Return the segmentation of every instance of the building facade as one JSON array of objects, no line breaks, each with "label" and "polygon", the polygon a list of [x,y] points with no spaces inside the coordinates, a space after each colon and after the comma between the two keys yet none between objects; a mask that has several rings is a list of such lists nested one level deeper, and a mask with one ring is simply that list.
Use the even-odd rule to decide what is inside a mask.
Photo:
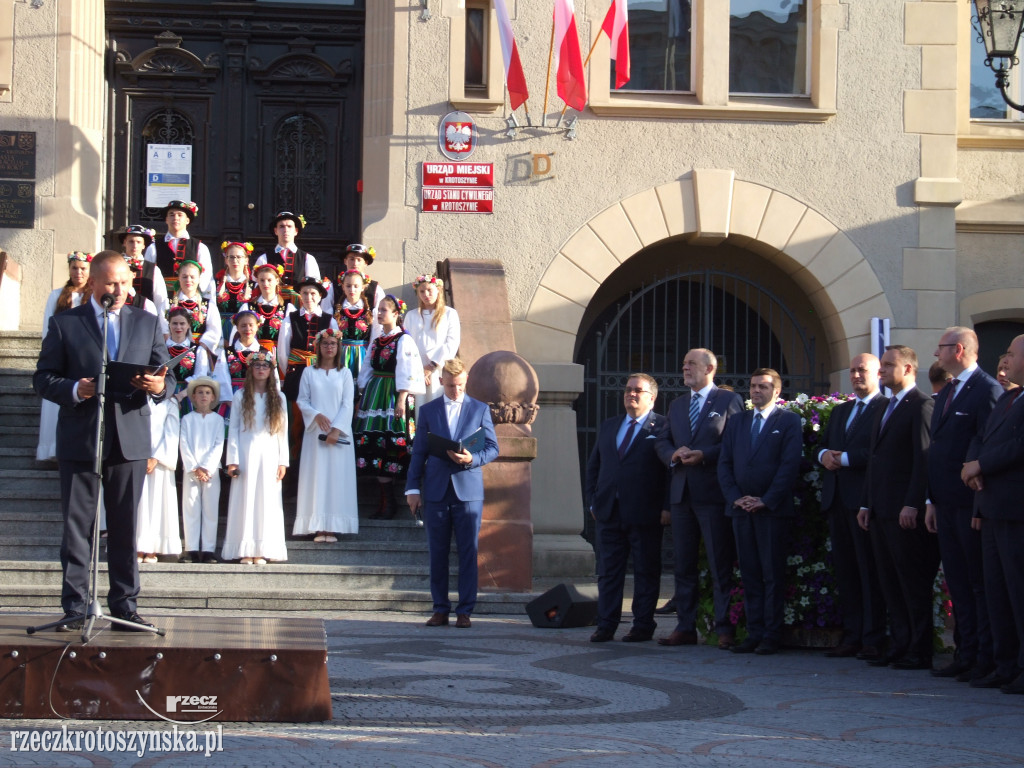
[{"label": "building facade", "polygon": [[[38,328],[45,294],[64,279],[64,252],[100,247],[116,228],[145,215],[142,157],[147,142],[191,144],[202,236],[260,237],[275,208],[318,210],[304,246],[333,265],[346,241],[360,239],[377,247],[373,278],[410,298],[409,279],[447,258],[498,260],[505,270],[517,351],[536,367],[541,384],[533,494],[535,572],[552,574],[589,567],[590,547],[583,539],[580,463],[596,424],[616,410],[617,394],[630,370],[649,370],[663,382],[662,410],[678,387],[681,356],[690,346],[708,346],[723,355],[723,380],[739,383],[759,364],[779,367],[790,391],[842,391],[849,357],[870,348],[870,319],[890,319],[892,342],[910,344],[927,364],[943,327],[960,323],[978,328],[986,368],[1024,326],[1024,121],[993,96],[992,75],[980,65],[968,0],[862,3],[833,0],[630,0],[633,78],[615,90],[607,38],[598,34],[609,0],[575,0],[583,54],[597,40],[588,69],[589,107],[564,115],[552,81],[544,119],[552,4],[507,0],[531,96],[512,121],[504,86],[497,16],[490,0],[157,3],[122,0],[2,0],[0,15],[0,65],[0,130],[36,133],[35,217],[32,228],[0,229],[0,244],[22,267],[20,328]],[[423,213],[422,164],[441,161],[437,135],[443,115],[456,110],[471,114],[480,133],[472,162],[494,164],[493,214]]]}]

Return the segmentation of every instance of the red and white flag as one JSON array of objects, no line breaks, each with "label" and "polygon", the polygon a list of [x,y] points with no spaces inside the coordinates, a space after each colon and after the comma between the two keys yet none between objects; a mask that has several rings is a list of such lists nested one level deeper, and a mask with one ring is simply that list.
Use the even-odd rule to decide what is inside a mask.
[{"label": "red and white flag", "polygon": [[516,109],[526,101],[529,94],[507,8],[504,0],[495,0],[504,64],[506,85],[508,90],[512,110]]},{"label": "red and white flag", "polygon": [[578,111],[583,111],[587,101],[585,77],[573,5],[573,0],[555,0],[554,9],[554,27],[555,33],[554,50],[557,61],[557,94],[567,105]]},{"label": "red and white flag", "polygon": [[610,38],[610,58],[615,61],[616,81],[616,88],[620,88],[630,80],[630,62],[628,16],[627,0],[613,0],[600,29]]}]

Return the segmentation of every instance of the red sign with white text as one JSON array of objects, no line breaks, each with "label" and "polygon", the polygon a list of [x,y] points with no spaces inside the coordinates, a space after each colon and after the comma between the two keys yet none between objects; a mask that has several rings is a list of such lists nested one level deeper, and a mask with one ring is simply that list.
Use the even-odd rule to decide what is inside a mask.
[{"label": "red sign with white text", "polygon": [[490,163],[486,164],[464,163],[438,163],[424,162],[422,169],[422,186],[427,187],[463,186],[474,187],[494,187],[494,165]]},{"label": "red sign with white text", "polygon": [[423,162],[422,167],[422,212],[474,213],[493,213],[493,201],[494,167],[492,163],[487,163]]},{"label": "red sign with white text", "polygon": [[486,188],[424,187],[422,191],[422,212],[477,213],[493,213],[493,189]]}]

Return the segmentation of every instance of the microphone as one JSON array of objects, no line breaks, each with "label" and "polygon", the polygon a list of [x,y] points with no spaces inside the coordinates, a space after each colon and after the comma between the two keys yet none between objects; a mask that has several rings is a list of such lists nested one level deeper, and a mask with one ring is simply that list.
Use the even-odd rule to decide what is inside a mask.
[{"label": "microphone", "polygon": [[114,304],[116,300],[115,296],[109,293],[106,293],[101,297],[100,302],[101,306],[105,309],[110,309]]}]

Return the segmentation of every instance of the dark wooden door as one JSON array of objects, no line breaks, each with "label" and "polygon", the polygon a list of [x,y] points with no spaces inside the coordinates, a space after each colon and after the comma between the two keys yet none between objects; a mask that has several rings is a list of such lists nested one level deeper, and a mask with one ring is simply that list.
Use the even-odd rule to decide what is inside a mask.
[{"label": "dark wooden door", "polygon": [[141,223],[163,231],[161,212],[145,206],[146,151],[149,144],[192,144],[192,196],[201,211],[189,231],[207,242],[216,259],[222,239],[251,240],[259,252],[274,241],[266,226],[275,212],[287,209],[304,215],[307,223],[299,244],[317,256],[324,274],[336,272],[345,244],[360,238],[359,197],[364,16],[362,0],[343,7],[322,5],[271,7],[258,2],[160,2],[110,0],[105,4],[108,41],[109,128],[106,221],[112,247],[117,243],[113,233],[128,223]]}]

